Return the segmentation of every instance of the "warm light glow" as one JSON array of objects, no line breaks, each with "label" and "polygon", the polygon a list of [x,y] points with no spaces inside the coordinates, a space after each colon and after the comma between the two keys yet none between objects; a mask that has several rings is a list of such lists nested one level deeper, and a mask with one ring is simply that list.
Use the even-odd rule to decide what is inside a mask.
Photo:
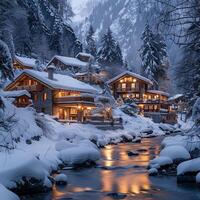
[{"label": "warm light glow", "polygon": [[78,106],[79,111],[82,107],[81,105],[78,105]]},{"label": "warm light glow", "polygon": [[133,82],[137,82],[137,80],[135,79],[133,79]]}]

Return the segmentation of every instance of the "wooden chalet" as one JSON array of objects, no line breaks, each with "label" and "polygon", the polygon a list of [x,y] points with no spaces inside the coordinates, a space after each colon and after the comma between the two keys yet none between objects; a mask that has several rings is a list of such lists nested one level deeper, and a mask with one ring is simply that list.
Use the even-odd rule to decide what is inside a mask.
[{"label": "wooden chalet", "polygon": [[5,91],[1,92],[1,95],[5,98],[12,100],[12,103],[17,107],[26,107],[32,104],[31,96],[29,92],[26,90],[15,90],[13,91]]},{"label": "wooden chalet", "polygon": [[[154,84],[150,80],[138,74],[128,71],[126,71],[108,81],[107,82],[111,89],[115,98],[116,99],[120,98],[124,100],[124,101],[132,99],[138,106],[140,110],[140,112],[146,116],[151,117],[156,113],[163,113],[163,115],[167,113],[170,113],[171,109],[171,104],[167,101],[169,96],[169,94],[165,92],[156,90],[152,90],[148,89]],[[170,122],[175,120],[176,116],[171,116],[167,115],[166,117],[161,116],[158,120],[154,120],[158,122],[165,121],[170,121]]]},{"label": "wooden chalet", "polygon": [[87,68],[88,64],[90,60],[94,56],[92,56],[89,54],[83,53],[79,53],[75,58],[73,57],[68,57],[56,55],[51,59],[47,65],[47,67],[53,64],[56,68],[56,71],[69,72],[76,73],[81,71],[85,71]]},{"label": "wooden chalet", "polygon": [[74,77],[77,79],[86,83],[88,83],[96,85],[103,85],[104,83],[104,82],[97,73],[85,72],[79,72],[81,73],[76,73]]},{"label": "wooden chalet", "polygon": [[14,69],[22,70],[27,69],[34,69],[36,65],[36,59],[32,58],[25,57],[19,56],[16,55],[14,59],[13,65]]},{"label": "wooden chalet", "polygon": [[56,74],[53,73],[55,67],[49,66],[47,69],[48,72],[42,72],[31,70],[25,70],[11,83],[6,87],[6,91],[26,90],[30,93],[33,105],[37,112],[43,112],[43,113],[55,116],[60,120],[67,121],[75,121],[82,122],[86,120],[91,110],[95,108],[94,97],[97,92],[93,87],[85,83],[79,81],[71,77],[66,75]]}]

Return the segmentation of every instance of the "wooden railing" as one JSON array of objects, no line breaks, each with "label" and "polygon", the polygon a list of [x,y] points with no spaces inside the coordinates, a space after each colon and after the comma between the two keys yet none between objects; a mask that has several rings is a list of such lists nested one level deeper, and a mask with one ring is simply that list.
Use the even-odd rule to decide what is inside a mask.
[{"label": "wooden railing", "polygon": [[29,85],[31,86],[27,85],[23,85],[25,86],[17,86],[17,90],[22,90],[33,91],[37,91],[41,90],[41,86],[37,85]]},{"label": "wooden railing", "polygon": [[94,99],[93,97],[89,97],[75,96],[68,96],[66,97],[60,97],[54,98],[54,102],[57,103],[72,103],[70,102],[75,103],[85,103],[83,102],[88,103],[94,104]]}]

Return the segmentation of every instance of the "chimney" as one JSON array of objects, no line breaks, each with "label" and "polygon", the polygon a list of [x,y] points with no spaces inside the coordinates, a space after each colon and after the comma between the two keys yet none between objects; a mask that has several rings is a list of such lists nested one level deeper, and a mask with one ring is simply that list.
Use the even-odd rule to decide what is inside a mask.
[{"label": "chimney", "polygon": [[52,64],[48,66],[47,67],[48,79],[52,80],[55,78],[53,77],[55,68],[56,68],[54,64]]}]

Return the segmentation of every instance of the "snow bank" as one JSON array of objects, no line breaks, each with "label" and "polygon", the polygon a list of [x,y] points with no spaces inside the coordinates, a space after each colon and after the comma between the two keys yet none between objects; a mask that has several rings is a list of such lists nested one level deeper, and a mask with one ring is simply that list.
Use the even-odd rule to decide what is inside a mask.
[{"label": "snow bank", "polygon": [[154,159],[150,161],[150,166],[152,166],[158,164],[159,166],[163,166],[173,164],[173,162],[171,158],[166,156],[160,156],[156,158],[154,158]]},{"label": "snow bank", "polygon": [[160,156],[164,156],[169,157],[174,161],[176,160],[180,160],[184,159],[185,160],[190,159],[190,155],[189,153],[183,146],[173,145],[174,146],[169,146],[165,148],[160,152]]},{"label": "snow bank", "polygon": [[[182,175],[188,172],[200,172],[200,158],[195,158],[197,159],[194,159],[180,163],[177,168],[177,175]],[[198,178],[200,176],[199,174]]]},{"label": "snow bank", "polygon": [[2,200],[20,200],[18,196],[12,192],[10,191],[1,184],[0,185],[0,196]]},{"label": "snow bank", "polygon": [[48,178],[49,174],[44,165],[39,159],[35,158],[25,158],[27,159],[24,163],[22,160],[22,164],[18,163],[18,164],[19,165],[14,168],[2,170],[0,173],[0,182],[5,186],[9,188],[15,188],[19,186],[17,185],[22,185],[26,184],[26,181],[30,181],[32,177],[39,181],[41,186],[51,187],[51,183]]},{"label": "snow bank", "polygon": [[75,147],[67,148],[61,151],[60,151],[58,156],[64,163],[68,165],[72,165],[83,164],[88,161],[92,161],[94,162],[100,159],[100,154],[98,149],[94,147],[92,143],[88,141],[85,143],[83,142],[78,145]]},{"label": "snow bank", "polygon": [[196,182],[199,183],[200,183],[200,171],[196,176]]}]

